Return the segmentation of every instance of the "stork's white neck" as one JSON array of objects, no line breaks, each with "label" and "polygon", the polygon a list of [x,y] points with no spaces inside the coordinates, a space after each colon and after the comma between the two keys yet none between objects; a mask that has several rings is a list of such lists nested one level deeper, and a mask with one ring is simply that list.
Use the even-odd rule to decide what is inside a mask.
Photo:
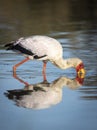
[{"label": "stork's white neck", "polygon": [[54,64],[58,67],[62,69],[65,69],[73,67],[76,68],[76,66],[82,62],[79,58],[73,58],[65,59],[61,58],[61,59],[54,61]]}]

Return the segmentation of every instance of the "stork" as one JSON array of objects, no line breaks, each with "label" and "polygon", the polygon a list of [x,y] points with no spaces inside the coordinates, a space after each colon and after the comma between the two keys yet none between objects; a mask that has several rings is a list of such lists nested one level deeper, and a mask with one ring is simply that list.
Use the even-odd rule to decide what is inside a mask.
[{"label": "stork", "polygon": [[25,62],[27,62],[29,60],[36,60],[43,61],[43,69],[42,71],[44,75],[46,71],[46,67],[47,61],[48,61],[52,62],[54,65],[61,69],[65,69],[70,68],[72,67],[76,69],[76,71],[78,74],[81,73],[85,73],[84,65],[82,60],[78,58],[72,58],[64,59],[63,56],[63,49],[61,44],[60,43],[60,42],[53,38],[47,36],[35,35],[36,36],[24,37],[18,39],[18,40],[10,42],[10,43],[5,45],[6,49],[9,50],[17,51],[19,52],[25,56],[25,59],[20,62],[17,64],[13,66],[13,72],[16,72],[17,67],[24,63]]}]

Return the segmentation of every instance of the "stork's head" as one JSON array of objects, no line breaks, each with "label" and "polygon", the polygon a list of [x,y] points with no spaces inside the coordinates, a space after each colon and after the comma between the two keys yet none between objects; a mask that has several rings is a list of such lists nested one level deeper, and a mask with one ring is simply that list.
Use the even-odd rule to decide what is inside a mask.
[{"label": "stork's head", "polygon": [[79,75],[84,74],[84,76],[86,72],[84,66],[83,62],[80,62],[76,67],[77,74]]}]

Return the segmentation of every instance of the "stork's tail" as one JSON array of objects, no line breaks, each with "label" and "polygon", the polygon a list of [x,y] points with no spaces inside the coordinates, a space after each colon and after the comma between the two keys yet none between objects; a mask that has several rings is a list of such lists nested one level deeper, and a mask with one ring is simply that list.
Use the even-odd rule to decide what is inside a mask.
[{"label": "stork's tail", "polygon": [[6,49],[7,50],[13,50],[14,46],[14,44],[13,46],[14,42],[10,42],[12,43],[9,43],[4,46]]}]

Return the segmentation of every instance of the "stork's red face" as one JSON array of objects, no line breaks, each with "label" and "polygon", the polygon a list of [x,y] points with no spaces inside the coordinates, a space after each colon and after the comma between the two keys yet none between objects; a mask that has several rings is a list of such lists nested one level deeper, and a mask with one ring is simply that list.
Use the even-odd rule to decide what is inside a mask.
[{"label": "stork's red face", "polygon": [[85,64],[81,63],[76,67],[77,74],[79,75],[84,74],[85,76],[85,72],[84,65]]}]

